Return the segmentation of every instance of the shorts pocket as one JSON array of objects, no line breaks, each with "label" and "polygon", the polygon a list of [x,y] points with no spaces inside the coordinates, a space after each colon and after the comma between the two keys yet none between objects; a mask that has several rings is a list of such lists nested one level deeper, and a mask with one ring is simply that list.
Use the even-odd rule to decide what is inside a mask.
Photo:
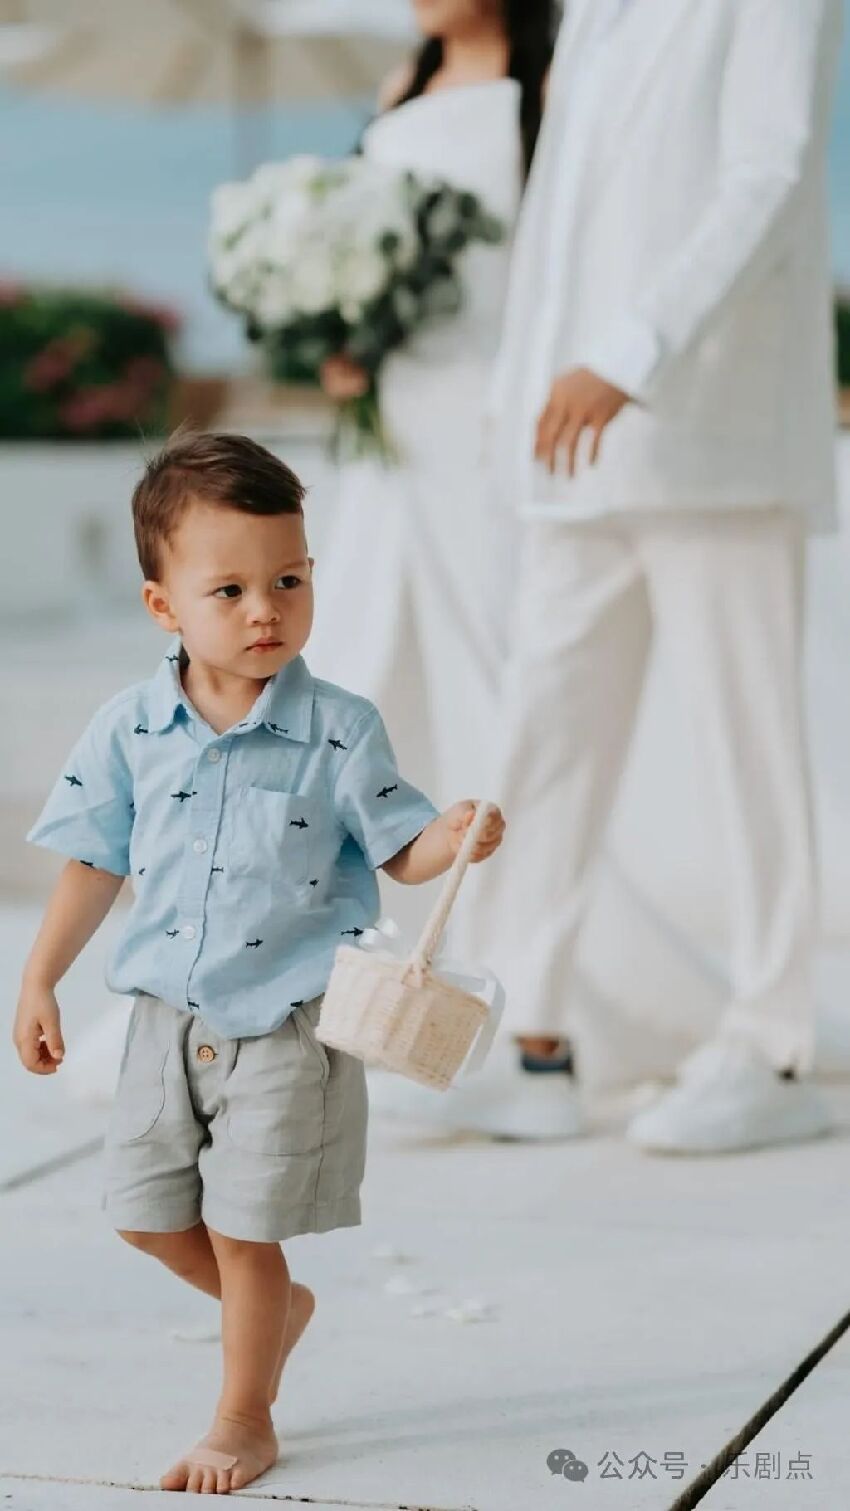
[{"label": "shorts pocket", "polygon": [[107,1135],[107,1142],[129,1143],[142,1138],[154,1128],[165,1107],[165,1067],[169,1049],[156,1008],[138,999],[134,1004],[128,1026],[118,1083],[110,1113]]},{"label": "shorts pocket", "polygon": [[289,1018],[269,1035],[239,1041],[237,1057],[227,1083],[226,1128],[232,1145],[251,1153],[277,1157],[311,1155],[320,1151],[324,1142],[326,1065],[297,1016],[303,1010],[295,1008]]},{"label": "shorts pocket", "polygon": [[330,1074],[330,1063],[328,1049],[316,1036],[316,1027],[319,1020],[323,998],[320,997],[294,1008],[293,1015],[297,1026],[310,1051],[316,1058],[322,1073],[323,1084],[326,1084]]}]

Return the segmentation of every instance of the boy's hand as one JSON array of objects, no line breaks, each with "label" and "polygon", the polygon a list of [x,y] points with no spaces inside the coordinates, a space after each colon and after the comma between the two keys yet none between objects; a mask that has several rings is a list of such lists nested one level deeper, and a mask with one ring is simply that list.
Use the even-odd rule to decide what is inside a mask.
[{"label": "boy's hand", "polygon": [[61,1031],[59,1007],[53,990],[45,986],[34,986],[25,982],[22,988],[14,1024],[13,1039],[21,1061],[25,1068],[36,1074],[46,1075],[55,1073],[64,1056],[65,1048]]},{"label": "boy's hand", "polygon": [[[446,825],[448,840],[452,855],[456,856],[462,845],[466,834],[475,816],[477,805],[474,801],[463,801],[453,805],[443,815]],[[477,863],[490,857],[501,844],[505,830],[505,820],[500,810],[493,805],[471,856],[472,862]]]}]

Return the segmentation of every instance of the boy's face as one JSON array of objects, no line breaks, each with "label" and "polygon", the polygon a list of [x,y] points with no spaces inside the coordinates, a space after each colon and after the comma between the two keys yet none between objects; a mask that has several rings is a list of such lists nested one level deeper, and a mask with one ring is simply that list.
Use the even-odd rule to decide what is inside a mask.
[{"label": "boy's face", "polygon": [[163,545],[160,581],[144,583],[143,599],[153,618],[170,633],[180,633],[190,659],[206,663],[222,671],[253,678],[268,678],[298,655],[308,640],[313,618],[312,560],[308,556],[302,515],[257,516],[219,505],[207,505],[201,499],[190,502],[170,540]]}]

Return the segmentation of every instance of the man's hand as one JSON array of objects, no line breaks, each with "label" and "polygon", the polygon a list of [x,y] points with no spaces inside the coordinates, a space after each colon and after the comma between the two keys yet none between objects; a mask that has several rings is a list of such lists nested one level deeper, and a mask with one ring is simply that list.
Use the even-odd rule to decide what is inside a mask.
[{"label": "man's hand", "polygon": [[[450,850],[453,856],[457,855],[462,845],[467,832],[476,814],[477,804],[471,801],[463,801],[455,804],[443,814]],[[485,823],[478,841],[471,854],[471,861],[477,863],[490,857],[501,844],[505,830],[505,820],[500,810],[493,805]]]},{"label": "man's hand", "polygon": [[587,368],[577,368],[555,378],[548,402],[538,421],[535,450],[536,457],[546,463],[551,474],[555,472],[559,447],[566,448],[567,470],[570,477],[575,475],[578,448],[583,431],[589,429],[592,435],[589,465],[593,465],[598,458],[602,435],[607,426],[630,400],[630,395],[603,379]]},{"label": "man's hand", "polygon": [[14,1025],[13,1039],[21,1061],[26,1069],[36,1074],[46,1075],[55,1073],[64,1056],[65,1048],[61,1031],[59,1010],[54,991],[47,986],[31,984],[25,981],[22,987]]}]

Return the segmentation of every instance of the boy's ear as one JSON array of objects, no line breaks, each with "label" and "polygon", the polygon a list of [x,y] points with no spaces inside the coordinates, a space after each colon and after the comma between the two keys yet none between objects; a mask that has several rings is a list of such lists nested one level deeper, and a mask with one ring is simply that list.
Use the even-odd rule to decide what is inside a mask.
[{"label": "boy's ear", "polygon": [[169,597],[164,587],[158,582],[151,580],[146,580],[142,586],[141,593],[143,604],[150,615],[159,626],[170,633],[179,632],[179,625],[172,610]]}]

